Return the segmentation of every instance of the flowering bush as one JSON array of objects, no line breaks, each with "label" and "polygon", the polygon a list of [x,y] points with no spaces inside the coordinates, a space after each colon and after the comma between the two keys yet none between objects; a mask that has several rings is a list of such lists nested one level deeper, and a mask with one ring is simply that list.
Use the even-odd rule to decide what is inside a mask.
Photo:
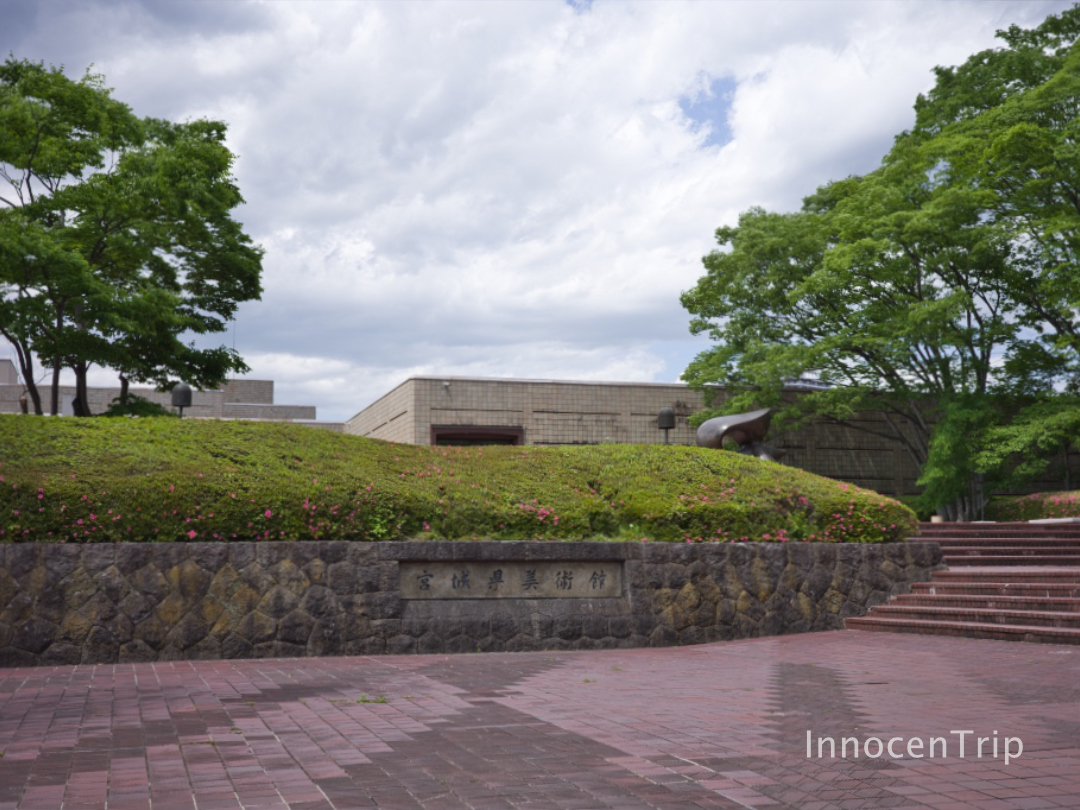
[{"label": "flowering bush", "polygon": [[1024,521],[1036,519],[1067,517],[1080,517],[1080,492],[1049,492],[1014,498],[993,500],[986,508],[986,519],[1001,521]]},{"label": "flowering bush", "polygon": [[874,542],[902,540],[915,532],[915,515],[896,501],[844,483],[732,453],[679,446],[604,445],[580,447],[418,447],[340,435],[296,425],[166,419],[86,420],[0,416],[0,542],[97,542],[127,540],[389,540],[413,538],[494,539],[604,539],[701,542],[712,541],[775,541]]}]

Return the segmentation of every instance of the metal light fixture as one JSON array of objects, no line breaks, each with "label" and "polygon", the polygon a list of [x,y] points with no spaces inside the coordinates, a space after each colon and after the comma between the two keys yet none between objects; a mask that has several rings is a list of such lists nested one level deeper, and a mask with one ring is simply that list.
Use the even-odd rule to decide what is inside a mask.
[{"label": "metal light fixture", "polygon": [[665,407],[660,409],[658,416],[658,428],[664,431],[664,441],[665,445],[669,444],[669,433],[671,429],[675,428],[676,424],[676,418],[674,409],[670,407]]},{"label": "metal light fixture", "polygon": [[181,382],[173,387],[171,394],[171,405],[179,409],[181,419],[183,415],[183,409],[192,405],[193,394],[192,389],[188,384]]}]

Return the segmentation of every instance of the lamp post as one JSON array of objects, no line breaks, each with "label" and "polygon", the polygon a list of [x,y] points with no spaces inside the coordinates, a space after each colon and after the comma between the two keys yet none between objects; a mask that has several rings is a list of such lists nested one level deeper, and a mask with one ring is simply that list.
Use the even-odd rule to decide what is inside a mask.
[{"label": "lamp post", "polygon": [[660,409],[658,416],[658,428],[664,431],[664,445],[669,444],[669,433],[676,425],[676,416],[673,408],[669,407],[665,407]]},{"label": "lamp post", "polygon": [[180,409],[180,419],[183,415],[183,408],[192,406],[192,388],[186,383],[180,382],[173,387],[171,394],[171,405]]},{"label": "lamp post", "polygon": [[984,473],[976,473],[974,477],[975,501],[975,506],[977,507],[980,521],[985,520],[985,479],[986,477]]}]

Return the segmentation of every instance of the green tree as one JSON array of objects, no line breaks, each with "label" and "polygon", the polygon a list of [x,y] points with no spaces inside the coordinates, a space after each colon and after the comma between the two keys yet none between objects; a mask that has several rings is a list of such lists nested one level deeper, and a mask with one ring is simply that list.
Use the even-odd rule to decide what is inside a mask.
[{"label": "green tree", "polygon": [[[959,520],[975,514],[971,483],[977,468],[996,473],[1004,466],[979,455],[979,439],[1005,418],[1077,384],[1080,218],[1080,162],[1077,143],[1080,95],[1080,10],[1074,8],[1028,32],[1014,27],[999,33],[1006,47],[977,54],[959,68],[938,69],[935,90],[917,101],[914,129],[901,134],[877,171],[822,186],[793,214],[771,214],[756,208],[741,215],[737,226],[717,229],[718,250],[703,259],[707,273],[681,300],[692,315],[691,332],[710,334],[718,345],[698,356],[683,375],[696,388],[720,383],[735,393],[722,407],[730,412],[756,405],[780,406],[779,423],[814,417],[847,423],[860,410],[884,413],[887,436],[902,443],[921,469],[925,504]],[[784,387],[807,375],[829,386],[786,400]]]},{"label": "green tree", "polygon": [[59,372],[65,367],[75,372],[77,413],[88,416],[86,378],[93,364],[118,370],[124,394],[129,380],[165,386],[179,377],[203,389],[217,385],[230,373],[248,370],[239,355],[226,347],[196,349],[193,336],[224,332],[241,302],[260,297],[261,250],[253,245],[231,214],[243,201],[230,173],[234,157],[225,144],[225,124],[204,119],[181,124],[136,117],[127,106],[113,99],[100,76],[89,73],[74,82],[59,69],[10,58],[0,68],[0,175],[8,184],[0,199],[0,333],[15,346],[21,371],[36,413],[43,413],[34,360],[52,371],[51,413],[57,413]]}]

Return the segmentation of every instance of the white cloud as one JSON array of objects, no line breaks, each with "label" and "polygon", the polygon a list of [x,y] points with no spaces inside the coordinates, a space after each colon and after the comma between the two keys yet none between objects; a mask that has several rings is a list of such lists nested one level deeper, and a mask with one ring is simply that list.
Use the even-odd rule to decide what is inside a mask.
[{"label": "white cloud", "polygon": [[[703,343],[689,336],[677,296],[701,274],[700,257],[713,247],[712,231],[752,205],[788,210],[822,182],[873,168],[898,131],[911,124],[914,95],[932,86],[934,64],[953,64],[994,43],[993,32],[1011,22],[1032,25],[1068,2],[631,2],[598,0],[586,11],[558,2],[129,2],[35,2],[33,16],[19,0],[0,0],[3,10],[18,6],[0,40],[4,52],[64,64],[77,74],[90,62],[138,113],[180,119],[205,115],[227,120],[245,205],[239,216],[266,250],[263,302],[242,307],[236,341],[256,377],[275,378],[278,401],[318,405],[321,418],[345,418],[413,373],[583,379],[674,380]],[[680,105],[715,83],[731,90],[730,106],[708,104],[714,130],[731,132],[729,142],[713,145]]]}]

